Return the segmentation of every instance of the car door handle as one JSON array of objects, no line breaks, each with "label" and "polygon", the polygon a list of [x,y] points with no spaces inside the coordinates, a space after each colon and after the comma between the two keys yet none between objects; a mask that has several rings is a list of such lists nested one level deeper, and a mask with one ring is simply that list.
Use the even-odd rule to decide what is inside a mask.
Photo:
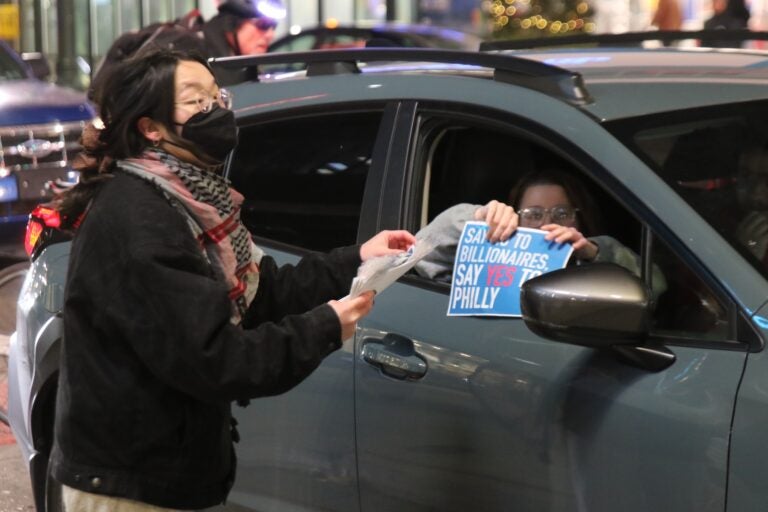
[{"label": "car door handle", "polygon": [[389,333],[382,338],[367,337],[363,339],[361,352],[364,360],[368,363],[380,369],[382,373],[391,377],[403,380],[414,380],[422,378],[427,372],[427,363],[415,350],[412,340],[396,334]]}]

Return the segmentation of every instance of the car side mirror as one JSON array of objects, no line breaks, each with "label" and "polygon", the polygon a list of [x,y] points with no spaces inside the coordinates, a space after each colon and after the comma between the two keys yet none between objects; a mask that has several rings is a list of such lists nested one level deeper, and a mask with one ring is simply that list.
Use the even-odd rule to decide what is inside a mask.
[{"label": "car side mirror", "polygon": [[559,341],[596,348],[620,345],[635,345],[648,334],[650,323],[650,294],[645,284],[636,276],[621,266],[611,263],[593,263],[550,272],[529,280],[522,285],[520,298],[523,320],[532,331],[544,337]]},{"label": "car side mirror", "polygon": [[49,63],[46,57],[41,52],[27,52],[20,55],[22,59],[30,68],[34,77],[41,80],[46,80],[51,76],[51,71]]}]

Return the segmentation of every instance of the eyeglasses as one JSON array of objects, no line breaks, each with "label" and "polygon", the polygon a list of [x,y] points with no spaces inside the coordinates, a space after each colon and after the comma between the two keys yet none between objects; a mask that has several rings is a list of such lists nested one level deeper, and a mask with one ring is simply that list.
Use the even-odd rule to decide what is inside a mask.
[{"label": "eyeglasses", "polygon": [[559,205],[551,208],[544,208],[539,206],[535,206],[522,209],[517,212],[524,224],[529,227],[537,227],[543,225],[546,216],[548,215],[551,222],[557,224],[573,223],[577,215],[575,214],[580,210],[569,206]]},{"label": "eyeglasses", "polygon": [[213,95],[207,92],[201,91],[196,94],[194,98],[179,102],[176,102],[177,105],[196,107],[199,112],[206,113],[211,111],[215,101],[221,108],[231,109],[232,106],[233,96],[229,90],[223,88]]},{"label": "eyeglasses", "polygon": [[265,32],[276,28],[277,24],[277,21],[270,18],[264,17],[253,18],[253,19],[249,20],[251,24],[255,26],[258,29]]}]

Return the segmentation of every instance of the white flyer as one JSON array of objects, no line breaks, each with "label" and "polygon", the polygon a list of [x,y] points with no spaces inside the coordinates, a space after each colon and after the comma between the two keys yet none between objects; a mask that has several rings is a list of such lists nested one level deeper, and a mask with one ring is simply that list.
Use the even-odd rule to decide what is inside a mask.
[{"label": "white flyer", "polygon": [[406,251],[399,254],[376,257],[365,262],[359,267],[357,276],[353,279],[349,295],[343,299],[355,297],[367,291],[373,290],[378,294],[392,284],[414,266],[420,260],[433,250],[434,246],[428,239],[421,239]]}]

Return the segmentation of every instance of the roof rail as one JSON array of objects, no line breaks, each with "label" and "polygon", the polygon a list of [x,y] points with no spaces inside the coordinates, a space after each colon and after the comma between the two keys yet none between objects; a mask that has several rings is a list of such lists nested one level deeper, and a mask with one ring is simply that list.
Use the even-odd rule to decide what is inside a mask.
[{"label": "roof rail", "polygon": [[754,40],[768,40],[768,32],[762,31],[751,31],[747,29],[717,29],[715,30],[683,31],[668,31],[664,30],[654,31],[632,32],[613,34],[582,34],[570,36],[558,36],[513,40],[487,41],[480,44],[480,51],[527,49],[564,46],[591,45],[600,47],[605,46],[637,46],[646,41],[662,41],[666,43],[674,41],[693,39],[719,41],[740,42]]},{"label": "roof rail", "polygon": [[361,73],[358,62],[437,62],[490,68],[494,70],[494,80],[517,85],[540,91],[572,103],[581,104],[588,103],[591,99],[579,73],[536,61],[508,55],[500,55],[476,52],[422,48],[363,48],[365,49],[320,50],[305,52],[284,52],[252,56],[215,58],[209,60],[212,66],[227,69],[241,69],[273,64],[307,64],[307,76],[348,73]]}]

